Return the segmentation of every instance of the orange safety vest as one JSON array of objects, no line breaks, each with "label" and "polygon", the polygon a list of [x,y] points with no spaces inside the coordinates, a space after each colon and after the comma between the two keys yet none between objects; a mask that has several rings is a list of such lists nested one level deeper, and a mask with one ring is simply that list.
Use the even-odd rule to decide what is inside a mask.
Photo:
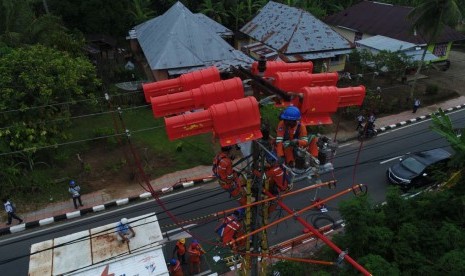
[{"label": "orange safety vest", "polygon": [[184,275],[183,272],[180,262],[177,259],[175,266],[171,266],[169,267],[169,271],[170,275],[175,276],[182,276]]},{"label": "orange safety vest", "polygon": [[[277,128],[276,135],[276,147],[277,155],[281,157],[285,155],[285,151],[284,147],[283,142],[295,139],[298,139],[299,147],[303,147],[307,146],[308,142],[307,131],[305,127],[299,121],[296,126],[292,128],[286,128],[284,121],[280,121]],[[286,154],[292,154],[292,150],[286,150]],[[291,159],[293,160],[293,156]]]}]

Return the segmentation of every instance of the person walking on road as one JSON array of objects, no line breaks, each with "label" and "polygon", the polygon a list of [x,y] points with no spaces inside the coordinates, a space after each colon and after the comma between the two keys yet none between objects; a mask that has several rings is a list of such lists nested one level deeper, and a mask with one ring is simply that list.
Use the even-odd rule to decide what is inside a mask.
[{"label": "person walking on road", "polygon": [[173,251],[173,259],[176,253],[177,254],[177,258],[181,263],[182,264],[186,264],[185,254],[186,252],[186,248],[185,244],[186,240],[185,238],[182,238],[178,240]]},{"label": "person walking on road", "polygon": [[18,224],[21,224],[23,221],[20,217],[15,214],[16,210],[15,206],[14,205],[11,201],[6,198],[5,198],[1,201],[3,201],[5,210],[7,212],[8,216],[8,220],[7,225],[11,225],[12,221],[13,218],[17,220],[18,220]]},{"label": "person walking on road", "polygon": [[416,113],[417,110],[421,104],[420,100],[417,98],[415,98],[414,102],[413,109],[412,113]]},{"label": "person walking on road", "polygon": [[80,187],[80,186],[76,184],[74,180],[71,180],[69,184],[69,193],[71,194],[73,201],[75,209],[78,209],[77,201],[80,204],[78,205],[83,206],[83,204],[81,200]]}]

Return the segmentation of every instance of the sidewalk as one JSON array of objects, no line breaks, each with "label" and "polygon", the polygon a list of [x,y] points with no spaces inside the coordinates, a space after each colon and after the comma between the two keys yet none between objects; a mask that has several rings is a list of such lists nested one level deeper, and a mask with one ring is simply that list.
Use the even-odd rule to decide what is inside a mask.
[{"label": "sidewalk", "polygon": [[[80,210],[75,210],[71,198],[67,201],[55,203],[48,205],[43,209],[27,213],[19,213],[18,215],[23,218],[25,223],[7,228],[0,228],[0,235],[22,231],[26,229],[44,225],[63,220],[78,217],[85,214],[104,210],[111,207],[123,205],[136,200],[150,198],[150,193],[147,193],[140,185],[131,185],[123,190],[115,192],[111,196],[103,191],[99,191],[92,193],[83,195],[82,198],[84,205]],[[465,95],[457,98],[430,106],[422,107],[414,114],[410,111],[406,111],[398,114],[382,117],[377,119],[376,124],[380,132],[386,131],[390,129],[424,119],[429,118],[429,114],[433,113],[439,108],[450,111],[461,108],[465,108]],[[206,182],[211,174],[211,166],[198,166],[193,168],[168,174],[156,179],[152,180],[151,183],[155,191],[170,192],[179,188],[187,188],[199,183]],[[344,142],[355,138],[357,133],[354,131],[338,131],[337,136],[338,141]],[[198,182],[187,181],[185,180],[195,178],[199,178]],[[354,121],[353,126],[349,126],[344,129],[355,129],[356,125]],[[1,227],[4,227],[5,223],[4,221]],[[334,133],[328,136],[333,137]]]}]

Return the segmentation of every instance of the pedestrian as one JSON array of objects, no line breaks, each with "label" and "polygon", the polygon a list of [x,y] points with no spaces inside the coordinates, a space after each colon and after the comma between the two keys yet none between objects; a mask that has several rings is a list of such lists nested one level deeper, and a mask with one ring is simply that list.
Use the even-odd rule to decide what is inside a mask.
[{"label": "pedestrian", "polygon": [[182,276],[184,275],[183,272],[181,265],[181,263],[177,260],[173,258],[173,259],[170,260],[169,267],[169,274],[172,276]]},{"label": "pedestrian", "polygon": [[358,115],[356,119],[358,124],[356,130],[357,132],[359,129],[363,129],[363,123],[365,120],[365,115],[364,117],[361,113],[360,115]]},{"label": "pedestrian", "polygon": [[173,259],[176,253],[177,257],[177,258],[181,263],[182,264],[186,264],[185,255],[186,251],[185,242],[186,242],[185,238],[182,238],[178,240],[173,251]]},{"label": "pedestrian", "polygon": [[206,253],[202,248],[197,240],[194,239],[190,245],[188,251],[190,255],[189,261],[190,265],[190,273],[194,275],[194,267],[198,268],[197,269],[197,274],[200,273],[201,259],[201,255],[205,254]]},{"label": "pedestrian", "polygon": [[276,135],[276,148],[278,159],[279,165],[284,163],[289,166],[294,167],[295,163],[294,152],[295,147],[306,147],[308,144],[307,130],[306,130],[305,126],[300,123],[301,115],[300,111],[297,107],[293,106],[289,106],[281,113],[280,117],[280,121],[277,128]]},{"label": "pedestrian", "polygon": [[413,112],[411,113],[416,113],[416,112],[420,105],[421,104],[420,99],[416,98],[415,98],[413,106]]},{"label": "pedestrian", "polygon": [[69,193],[71,194],[73,201],[75,209],[78,209],[77,201],[80,204],[78,205],[83,206],[83,204],[81,200],[80,187],[80,186],[76,184],[74,180],[71,180],[69,184]]},{"label": "pedestrian", "polygon": [[232,161],[234,159],[233,150],[233,146],[225,146],[221,148],[221,152],[216,155],[213,161],[212,171],[214,176],[218,178],[218,182],[222,188],[228,192],[232,198],[236,199],[242,207],[247,203],[247,199],[245,191],[242,187],[242,180],[237,172],[233,170]]},{"label": "pedestrian", "polygon": [[8,217],[8,221],[6,225],[11,225],[12,221],[13,218],[17,220],[18,220],[18,224],[21,224],[23,221],[20,217],[15,214],[16,210],[15,206],[14,205],[9,199],[5,198],[3,198],[3,202],[6,213],[7,211]]},{"label": "pedestrian", "polygon": [[131,226],[130,226],[127,218],[122,218],[118,223],[116,229],[117,235],[117,239],[123,243],[126,242],[130,243],[129,242],[129,240],[134,237],[136,236],[135,232]]}]

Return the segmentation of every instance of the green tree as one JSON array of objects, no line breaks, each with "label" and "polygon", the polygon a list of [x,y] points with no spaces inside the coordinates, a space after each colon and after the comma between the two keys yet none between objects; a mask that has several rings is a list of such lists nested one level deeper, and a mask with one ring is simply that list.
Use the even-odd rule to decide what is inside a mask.
[{"label": "green tree", "polygon": [[455,152],[452,163],[455,167],[464,169],[465,165],[465,129],[458,130],[454,128],[452,122],[442,109],[439,109],[437,114],[432,114],[432,120],[433,124],[431,128],[445,138],[446,138],[449,143]]},{"label": "green tree", "polygon": [[[0,86],[2,90],[0,97],[0,140],[2,152],[20,152],[14,157],[25,164],[25,168],[32,170],[36,161],[34,155],[38,147],[51,145],[67,139],[69,135],[66,129],[69,124],[69,118],[73,109],[83,105],[75,102],[94,98],[99,84],[94,67],[87,59],[79,57],[73,57],[63,52],[42,46],[37,45],[15,49],[4,55],[0,56]],[[69,103],[64,105],[59,103]]]},{"label": "green tree", "polygon": [[241,25],[246,22],[247,17],[245,4],[244,2],[240,2],[235,5],[232,5],[228,11],[229,15],[231,16],[234,21],[234,31],[239,30],[240,26]]},{"label": "green tree", "polygon": [[130,12],[133,17],[132,22],[132,23],[137,25],[150,19],[155,15],[155,11],[150,8],[151,2],[151,0],[132,0],[131,4],[131,8]]},{"label": "green tree", "polygon": [[222,1],[215,2],[211,0],[204,0],[200,6],[200,12],[206,15],[214,20],[219,23],[222,23],[226,21],[229,16],[228,12],[226,10]]},{"label": "green tree", "polygon": [[408,19],[413,21],[414,32],[418,31],[426,37],[427,43],[421,57],[411,89],[411,98],[413,98],[413,94],[415,90],[416,81],[424,63],[425,58],[428,46],[434,44],[438,36],[446,25],[452,21],[456,24],[461,15],[460,10],[455,0],[424,0],[408,14]]}]

